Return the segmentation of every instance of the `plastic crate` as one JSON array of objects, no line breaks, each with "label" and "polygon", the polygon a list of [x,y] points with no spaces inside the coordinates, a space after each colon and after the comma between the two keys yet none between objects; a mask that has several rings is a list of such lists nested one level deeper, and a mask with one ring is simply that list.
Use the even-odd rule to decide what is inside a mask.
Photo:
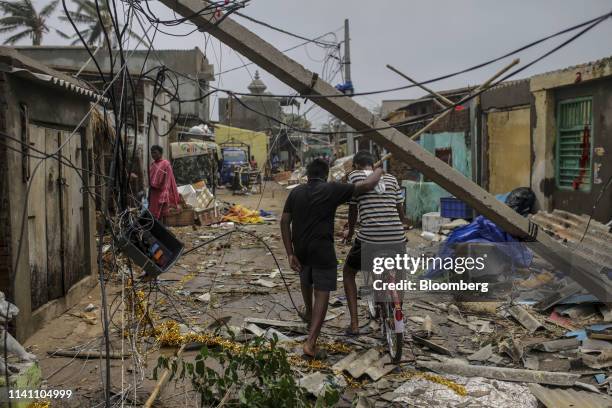
[{"label": "plastic crate", "polygon": [[442,217],[454,219],[454,218],[471,219],[474,217],[474,213],[473,209],[466,204],[460,200],[454,197],[440,197],[440,214]]}]

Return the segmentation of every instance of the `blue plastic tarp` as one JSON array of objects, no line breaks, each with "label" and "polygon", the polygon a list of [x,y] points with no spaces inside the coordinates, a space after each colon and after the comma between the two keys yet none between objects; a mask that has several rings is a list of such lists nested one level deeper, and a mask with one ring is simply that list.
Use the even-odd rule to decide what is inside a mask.
[{"label": "blue plastic tarp", "polygon": [[[498,243],[497,248],[509,258],[512,268],[524,268],[529,266],[533,259],[533,253],[523,244],[497,226],[495,223],[482,216],[478,216],[469,224],[455,229],[444,243],[438,254],[440,258],[454,257],[454,250],[456,245],[462,243]],[[425,276],[427,278],[434,278],[442,274],[445,270],[438,270],[430,269]]]}]

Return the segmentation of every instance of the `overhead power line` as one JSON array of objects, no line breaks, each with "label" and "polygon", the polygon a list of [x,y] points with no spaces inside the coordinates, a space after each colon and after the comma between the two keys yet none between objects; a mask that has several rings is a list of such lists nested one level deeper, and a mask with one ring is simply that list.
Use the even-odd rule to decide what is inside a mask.
[{"label": "overhead power line", "polygon": [[[593,24],[597,25],[607,19],[612,17],[612,11],[605,14],[554,33],[531,42],[504,54],[500,56],[475,65],[458,71],[440,76],[424,81],[419,83],[423,85],[441,81],[447,79],[472,71],[485,67],[501,60],[519,53],[556,37],[572,32],[576,30]],[[392,88],[355,93],[350,96],[365,96],[392,92],[409,89],[418,85],[410,84]],[[325,95],[311,94],[307,95],[303,94],[298,97],[310,99],[321,98],[330,98],[345,97],[345,94],[335,94]],[[252,96],[273,97],[291,97],[295,95],[284,94],[268,94],[254,95],[249,93],[233,92],[236,95],[243,96],[248,95]],[[215,88],[221,91],[222,89]]]},{"label": "overhead power line", "polygon": [[327,47],[336,47],[338,44],[334,42],[321,41],[316,38],[312,39],[306,37],[298,34],[293,33],[284,29],[278,27],[262,21],[238,12],[234,12],[234,14],[254,23],[261,25],[265,27],[284,34],[322,46]]}]

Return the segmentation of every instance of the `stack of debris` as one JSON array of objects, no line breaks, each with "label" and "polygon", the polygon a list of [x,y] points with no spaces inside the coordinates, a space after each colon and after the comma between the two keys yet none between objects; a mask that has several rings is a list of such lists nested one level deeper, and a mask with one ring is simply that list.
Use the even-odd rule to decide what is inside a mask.
[{"label": "stack of debris", "polygon": [[612,267],[612,234],[610,234],[610,227],[591,219],[586,215],[578,215],[568,212],[560,210],[555,210],[551,213],[541,211],[531,217],[531,220],[546,232],[562,241],[569,247],[600,265],[608,268]]}]

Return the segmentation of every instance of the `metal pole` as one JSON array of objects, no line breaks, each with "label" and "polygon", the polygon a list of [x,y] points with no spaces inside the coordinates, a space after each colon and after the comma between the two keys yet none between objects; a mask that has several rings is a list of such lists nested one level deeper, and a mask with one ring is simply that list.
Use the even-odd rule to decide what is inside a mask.
[{"label": "metal pole", "polygon": [[345,18],[344,25],[344,64],[345,82],[351,82],[351,70],[350,49],[350,43],[349,24],[349,20]]},{"label": "metal pole", "polygon": [[[351,75],[350,47],[349,20],[345,18],[344,25],[344,56],[343,60],[344,70],[344,77],[345,83],[352,82]],[[347,133],[346,139],[347,147],[347,154],[351,155],[355,153],[355,148],[354,135],[351,133]],[[342,130],[348,131],[349,129],[347,125],[343,123]],[[340,135],[336,135],[336,137],[340,138]]]}]

